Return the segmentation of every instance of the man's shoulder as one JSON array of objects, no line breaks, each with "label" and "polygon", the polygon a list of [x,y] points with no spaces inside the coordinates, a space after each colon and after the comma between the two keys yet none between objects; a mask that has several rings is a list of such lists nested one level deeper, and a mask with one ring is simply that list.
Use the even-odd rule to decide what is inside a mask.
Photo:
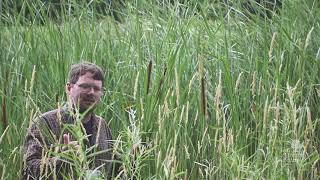
[{"label": "man's shoulder", "polygon": [[41,114],[37,116],[38,117],[34,120],[35,122],[36,123],[41,123],[45,122],[51,124],[57,122],[57,119],[62,116],[63,113],[64,112],[59,109],[53,109],[55,110],[51,110]]},{"label": "man's shoulder", "polygon": [[94,116],[97,120],[101,120],[104,121],[106,120],[102,117],[96,114],[94,114]]},{"label": "man's shoulder", "polygon": [[41,114],[40,117],[47,118],[57,117],[57,113],[60,111],[57,109],[53,109],[55,110],[51,110]]},{"label": "man's shoulder", "polygon": [[94,118],[98,123],[106,124],[106,120],[102,117],[98,115],[97,116],[95,113]]},{"label": "man's shoulder", "polygon": [[57,129],[59,124],[58,122],[59,112],[62,112],[58,110],[60,109],[55,109],[41,114],[39,115],[34,119],[30,122],[29,127],[29,131],[34,133],[38,131],[39,130],[43,130],[45,131],[47,129],[51,130],[55,130]]},{"label": "man's shoulder", "polygon": [[53,109],[55,110],[51,110],[41,114],[39,117],[41,119],[50,120],[48,121],[53,120],[58,120],[56,119],[64,115],[63,111],[60,109]]},{"label": "man's shoulder", "polygon": [[106,127],[109,131],[110,129],[107,122],[104,118],[100,116],[95,114],[95,119],[98,125],[100,124],[102,127]]}]

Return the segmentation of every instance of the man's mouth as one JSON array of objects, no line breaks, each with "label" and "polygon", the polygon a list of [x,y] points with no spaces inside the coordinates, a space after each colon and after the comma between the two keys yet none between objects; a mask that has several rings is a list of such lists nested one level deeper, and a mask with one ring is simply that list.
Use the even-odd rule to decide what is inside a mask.
[{"label": "man's mouth", "polygon": [[94,103],[96,101],[93,99],[84,99],[83,101],[91,103]]}]

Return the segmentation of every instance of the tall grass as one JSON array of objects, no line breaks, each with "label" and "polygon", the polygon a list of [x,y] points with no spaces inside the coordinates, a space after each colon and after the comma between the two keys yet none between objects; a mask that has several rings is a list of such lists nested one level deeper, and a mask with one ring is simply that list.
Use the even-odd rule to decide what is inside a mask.
[{"label": "tall grass", "polygon": [[96,63],[106,70],[106,91],[97,113],[106,118],[113,131],[117,155],[121,157],[123,166],[121,174],[122,178],[156,179],[319,179],[319,159],[320,137],[319,126],[320,113],[318,106],[320,89],[319,85],[320,53],[320,3],[315,0],[305,1],[285,0],[279,14],[274,14],[273,19],[266,19],[258,15],[242,14],[241,6],[236,4],[229,10],[219,3],[191,1],[185,4],[142,0],[127,3],[122,12],[122,21],[118,22],[107,16],[102,18],[86,8],[79,6],[72,15],[66,13],[61,15],[61,22],[51,21],[49,16],[42,12],[37,3],[29,7],[33,11],[39,12],[38,17],[21,23],[19,14],[9,15],[3,10],[0,34],[1,83],[0,87],[1,101],[0,176],[4,179],[15,179],[20,176],[22,165],[22,145],[29,122],[43,112],[56,108],[65,100],[64,87],[67,80],[66,75],[71,64],[83,59]]}]

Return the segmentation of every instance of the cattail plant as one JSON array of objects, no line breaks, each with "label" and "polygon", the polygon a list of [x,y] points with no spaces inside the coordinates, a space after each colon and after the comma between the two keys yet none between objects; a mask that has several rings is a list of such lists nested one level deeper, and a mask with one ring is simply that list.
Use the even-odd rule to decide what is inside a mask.
[{"label": "cattail plant", "polygon": [[[251,9],[243,9],[243,2],[197,1],[161,1],[141,0],[126,2],[119,13],[121,22],[92,7],[98,1],[62,3],[63,10],[50,14],[48,3],[44,1],[24,1],[21,10],[9,1],[0,1],[0,132],[0,179],[19,179],[23,168],[23,144],[28,127],[42,113],[56,108],[61,109],[66,99],[65,91],[66,71],[70,65],[84,59],[100,65],[106,72],[106,81],[101,106],[96,109],[96,114],[101,115],[111,128],[115,146],[114,154],[118,156],[122,167],[115,179],[319,179],[320,157],[319,125],[320,113],[318,106],[319,93],[320,45],[319,4],[318,0],[302,1],[282,0],[282,7],[273,12],[263,4],[251,0]],[[49,158],[54,155],[72,163],[73,169],[68,178],[86,177],[100,179],[97,170],[88,170],[91,155],[85,149],[67,154],[60,153],[61,137],[56,137],[56,146],[47,148],[43,155],[41,170],[45,178],[50,173]],[[66,127],[75,138],[82,140],[86,138],[80,122]],[[81,120],[81,114],[75,113],[75,119]],[[266,12],[270,12],[272,16],[266,17]]]}]

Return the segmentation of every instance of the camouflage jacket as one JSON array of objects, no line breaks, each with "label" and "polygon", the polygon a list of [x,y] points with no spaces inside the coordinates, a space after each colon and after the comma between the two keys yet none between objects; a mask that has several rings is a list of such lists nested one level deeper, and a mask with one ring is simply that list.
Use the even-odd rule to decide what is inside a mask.
[{"label": "camouflage jacket", "polygon": [[[71,115],[66,107],[61,109],[57,109],[43,114],[30,124],[24,143],[24,167],[22,177],[24,179],[63,179],[63,177],[74,179],[75,170],[71,170],[75,165],[69,162],[73,160],[59,155],[63,142],[63,134],[69,133],[71,136],[71,141],[76,141],[72,128],[76,126],[75,118]],[[85,158],[81,157],[83,161],[87,157],[89,163],[90,161],[90,170],[99,169],[99,171],[103,173],[108,180],[111,176],[113,167],[113,155],[111,130],[102,118],[92,114],[91,119],[93,127],[92,128],[92,137],[88,147],[85,148],[87,153]]]}]

